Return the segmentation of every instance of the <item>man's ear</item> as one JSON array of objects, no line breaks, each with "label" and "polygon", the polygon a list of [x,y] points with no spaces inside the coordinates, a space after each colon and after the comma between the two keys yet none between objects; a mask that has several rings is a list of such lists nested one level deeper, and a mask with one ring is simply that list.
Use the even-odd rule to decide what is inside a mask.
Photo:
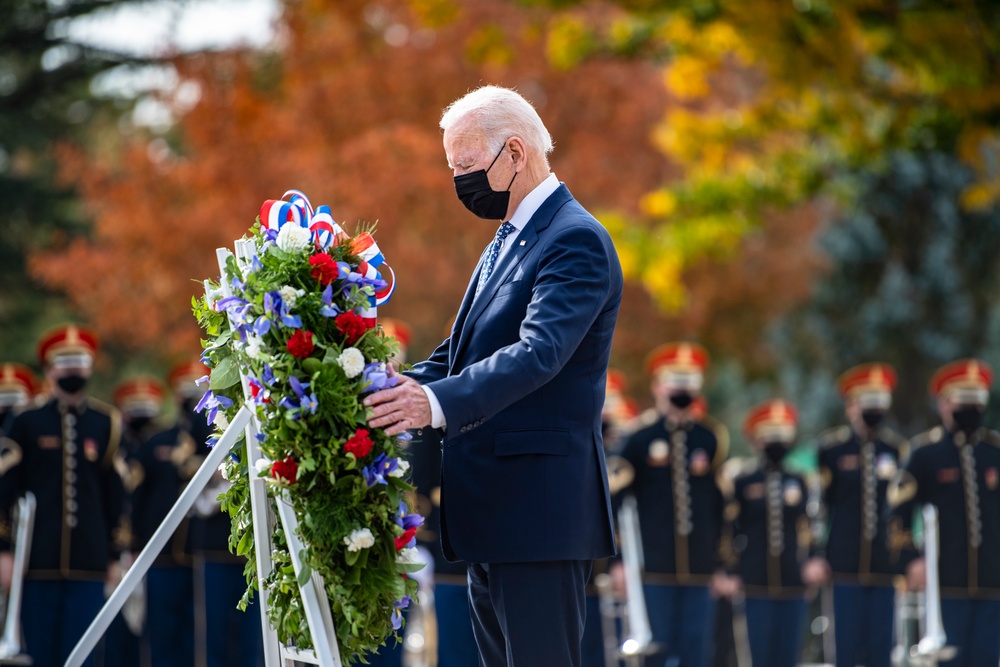
[{"label": "man's ear", "polygon": [[526,148],[522,139],[517,136],[512,136],[507,143],[507,149],[514,163],[515,171],[519,171],[526,165]]}]

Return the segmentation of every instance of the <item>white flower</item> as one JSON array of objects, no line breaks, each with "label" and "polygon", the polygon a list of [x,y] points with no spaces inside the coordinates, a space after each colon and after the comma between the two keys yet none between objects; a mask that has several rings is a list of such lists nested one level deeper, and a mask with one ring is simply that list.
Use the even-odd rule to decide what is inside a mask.
[{"label": "white flower", "polygon": [[282,299],[289,309],[291,309],[295,306],[297,299],[305,294],[305,290],[299,289],[297,290],[290,286],[286,285],[278,290]]},{"label": "white flower", "polygon": [[417,548],[413,547],[408,547],[401,550],[397,555],[397,562],[405,564],[419,563],[423,562]]},{"label": "white flower", "polygon": [[262,457],[256,461],[254,465],[254,469],[258,476],[270,470],[272,462],[267,459]]},{"label": "white flower", "polygon": [[245,346],[245,353],[252,358],[261,358],[263,350],[263,339],[259,336],[252,334],[250,334],[247,338]]},{"label": "white flower", "polygon": [[360,528],[352,531],[348,536],[343,539],[343,543],[348,546],[348,551],[359,551],[364,548],[368,548],[374,545],[375,540],[373,535],[369,528]]},{"label": "white flower", "polygon": [[228,465],[227,461],[223,461],[219,466],[218,469],[221,475],[225,480],[230,481],[228,474]]},{"label": "white flower", "polygon": [[300,252],[310,246],[312,233],[309,230],[294,223],[287,223],[281,227],[276,240],[276,244],[280,249],[290,253]]},{"label": "white flower", "polygon": [[353,378],[360,374],[364,370],[365,364],[364,356],[358,348],[349,347],[340,354],[337,359],[337,363],[341,366],[348,378]]},{"label": "white flower", "polygon": [[405,473],[407,472],[411,465],[403,458],[398,459],[398,464],[397,468],[388,473],[388,476],[398,478],[402,478]]}]

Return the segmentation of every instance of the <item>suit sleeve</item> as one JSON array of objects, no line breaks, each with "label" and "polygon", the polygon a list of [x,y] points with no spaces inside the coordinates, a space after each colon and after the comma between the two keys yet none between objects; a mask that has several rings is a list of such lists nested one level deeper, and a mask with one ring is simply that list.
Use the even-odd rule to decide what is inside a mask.
[{"label": "suit sleeve", "polygon": [[491,418],[505,408],[541,387],[559,373],[605,308],[618,303],[621,293],[621,276],[616,257],[596,228],[580,225],[568,228],[552,241],[551,246],[541,259],[518,341],[499,349],[490,356],[465,368],[458,374],[428,383],[441,403],[447,422],[447,435],[456,436],[462,427]]},{"label": "suit sleeve", "polygon": [[406,371],[402,374],[409,377],[423,385],[447,377],[449,364],[449,352],[451,341],[451,336],[445,340],[436,348],[428,359],[415,365],[412,370]]}]

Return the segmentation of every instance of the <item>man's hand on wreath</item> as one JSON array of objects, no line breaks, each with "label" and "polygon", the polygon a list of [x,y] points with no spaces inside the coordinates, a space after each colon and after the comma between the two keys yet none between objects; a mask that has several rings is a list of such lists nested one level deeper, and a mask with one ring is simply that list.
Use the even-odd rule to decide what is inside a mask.
[{"label": "man's hand on wreath", "polygon": [[369,408],[368,426],[372,428],[384,428],[387,435],[396,435],[408,429],[418,429],[430,425],[432,417],[431,408],[425,392],[415,380],[405,376],[399,376],[399,382],[395,387],[378,391],[365,398],[364,405]]}]

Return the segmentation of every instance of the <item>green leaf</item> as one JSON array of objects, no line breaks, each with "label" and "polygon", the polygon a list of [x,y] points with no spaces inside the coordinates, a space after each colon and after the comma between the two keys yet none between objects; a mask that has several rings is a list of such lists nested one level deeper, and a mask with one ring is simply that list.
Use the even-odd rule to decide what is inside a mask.
[{"label": "green leaf", "polygon": [[213,370],[210,377],[210,388],[214,391],[225,389],[234,386],[240,382],[239,368],[234,362],[234,356],[228,356],[223,358]]},{"label": "green leaf", "polygon": [[312,574],[312,568],[308,564],[303,562],[301,565],[301,569],[297,577],[297,582],[300,587],[304,587],[309,581]]},{"label": "green leaf", "polygon": [[396,568],[397,572],[404,573],[408,574],[417,572],[422,569],[426,565],[423,563],[404,563],[396,562]]},{"label": "green leaf", "polygon": [[347,551],[345,554],[345,561],[348,566],[353,566],[357,561],[360,555],[360,551]]},{"label": "green leaf", "polygon": [[237,555],[246,555],[250,551],[252,544],[252,532],[247,530],[241,537],[237,546],[237,550],[236,551]]}]

